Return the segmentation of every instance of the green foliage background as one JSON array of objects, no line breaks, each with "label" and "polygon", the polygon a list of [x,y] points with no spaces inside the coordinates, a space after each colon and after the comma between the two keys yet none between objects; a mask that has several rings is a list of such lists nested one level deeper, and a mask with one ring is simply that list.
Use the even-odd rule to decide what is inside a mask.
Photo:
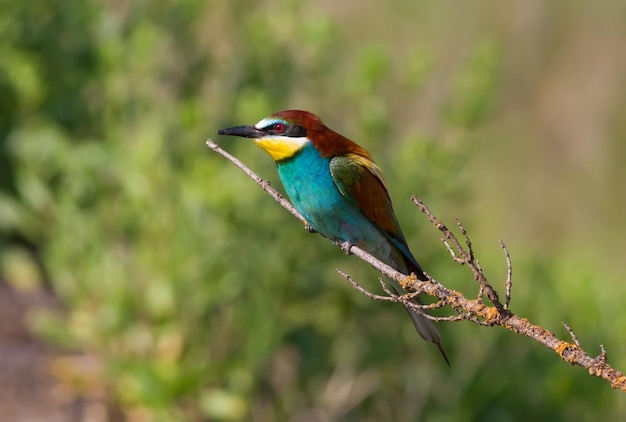
[{"label": "green foliage background", "polygon": [[[566,319],[592,353],[603,342],[615,367],[626,369],[624,252],[626,61],[623,45],[626,10],[622,2],[435,2],[395,0],[389,2],[217,1],[183,0],[174,2],[57,0],[26,2],[0,0],[0,256],[4,278],[17,285],[36,285],[43,277],[65,305],[63,314],[34,313],[33,328],[50,341],[97,356],[104,366],[91,381],[106,386],[129,420],[399,420],[624,420],[626,400],[604,382],[566,364],[535,343],[502,330],[478,328],[467,323],[439,325],[454,366],[447,368],[434,348],[418,339],[401,307],[366,300],[334,273],[338,266],[371,289],[377,289],[376,273],[319,237],[312,236],[229,163],[206,148],[203,141],[224,126],[251,123],[284,108],[310,109],[321,115],[328,125],[366,146],[384,170],[397,211],[414,253],[429,273],[472,296],[476,290],[471,275],[451,262],[437,235],[407,198],[415,193],[443,219],[461,218],[473,236],[480,260],[499,287],[506,268],[496,240],[503,237],[513,254],[515,277],[512,310],[566,337],[559,323]],[[217,141],[278,186],[271,160],[247,141],[224,138]]]}]

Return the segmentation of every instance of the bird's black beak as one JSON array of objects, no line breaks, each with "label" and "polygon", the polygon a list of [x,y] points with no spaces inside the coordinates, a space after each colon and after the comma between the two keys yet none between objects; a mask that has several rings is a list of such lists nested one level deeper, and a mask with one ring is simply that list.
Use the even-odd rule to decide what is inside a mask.
[{"label": "bird's black beak", "polygon": [[259,138],[264,136],[264,132],[257,129],[253,126],[239,126],[235,127],[227,128],[216,131],[220,135],[229,135],[242,137],[249,138]]}]

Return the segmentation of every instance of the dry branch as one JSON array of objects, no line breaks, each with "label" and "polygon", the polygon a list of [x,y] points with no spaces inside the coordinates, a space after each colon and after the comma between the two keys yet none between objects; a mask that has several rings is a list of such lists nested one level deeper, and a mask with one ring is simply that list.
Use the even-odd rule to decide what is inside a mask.
[{"label": "dry branch", "polygon": [[[350,252],[371,265],[386,276],[398,282],[409,292],[401,295],[395,294],[386,289],[385,283],[381,282],[388,296],[377,295],[366,290],[346,274],[338,270],[339,274],[351,283],[354,288],[373,300],[400,302],[411,307],[433,321],[457,321],[466,320],[484,326],[500,326],[515,333],[529,337],[557,353],[560,358],[570,364],[586,368],[589,374],[607,380],[613,388],[626,392],[626,376],[608,363],[605,348],[600,344],[601,354],[593,358],[581,347],[578,339],[567,323],[562,323],[572,339],[571,343],[560,339],[553,333],[515,314],[509,310],[512,282],[512,268],[510,255],[502,240],[500,245],[504,253],[507,265],[506,295],[504,305],[500,302],[497,292],[488,281],[475,255],[469,235],[461,223],[457,219],[456,223],[464,240],[464,246],[452,231],[432,213],[415,195],[412,200],[435,227],[443,233],[442,241],[454,261],[469,268],[478,284],[478,298],[469,299],[459,292],[448,288],[430,276],[428,281],[421,281],[413,274],[407,276],[388,266],[357,246],[348,247]],[[306,221],[296,210],[290,202],[270,186],[269,182],[259,177],[241,162],[208,139],[206,143],[208,147],[226,158],[238,167],[293,215],[304,223],[306,229],[310,229]],[[424,311],[449,305],[457,314],[440,317],[429,315]],[[434,297],[438,300],[435,304],[423,305],[415,304],[410,300],[417,294],[426,294]],[[485,295],[491,305],[482,302]]]}]

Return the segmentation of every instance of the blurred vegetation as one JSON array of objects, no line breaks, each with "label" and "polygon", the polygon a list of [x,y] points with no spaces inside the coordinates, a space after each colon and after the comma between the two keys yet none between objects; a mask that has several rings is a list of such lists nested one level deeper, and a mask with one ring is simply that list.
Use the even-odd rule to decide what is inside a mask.
[{"label": "blurred vegetation", "polygon": [[[375,2],[232,1],[104,2],[69,0],[26,2],[0,0],[0,260],[3,277],[22,289],[47,284],[63,302],[63,313],[35,312],[32,327],[52,342],[98,357],[103,369],[83,376],[107,388],[129,420],[365,420],[623,420],[626,416],[624,396],[524,338],[467,324],[440,325],[454,367],[446,368],[434,348],[418,339],[401,307],[367,301],[333,272],[338,266],[375,290],[377,274],[319,237],[312,236],[229,163],[207,150],[203,141],[220,127],[253,122],[284,108],[307,108],[321,115],[327,124],[369,148],[384,171],[409,243],[428,272],[471,295],[476,289],[470,276],[451,262],[437,235],[407,198],[416,193],[442,218],[461,218],[474,238],[482,262],[496,280],[504,278],[504,261],[496,239],[505,238],[513,255],[515,276],[512,310],[565,336],[559,322],[566,319],[591,352],[603,342],[615,367],[626,369],[624,240],[626,101],[623,21],[626,7],[620,2],[532,2],[509,5],[473,1],[455,4],[394,0],[382,7]],[[220,143],[278,186],[270,158],[244,140],[220,139]]]}]

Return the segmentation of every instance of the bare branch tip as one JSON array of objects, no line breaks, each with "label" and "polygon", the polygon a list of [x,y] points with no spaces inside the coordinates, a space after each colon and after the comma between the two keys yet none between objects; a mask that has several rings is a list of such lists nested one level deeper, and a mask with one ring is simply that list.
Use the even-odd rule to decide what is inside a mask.
[{"label": "bare branch tip", "polygon": [[562,324],[574,342],[574,343],[577,347],[581,348],[581,346],[579,340],[573,331],[565,321],[562,321]]},{"label": "bare branch tip", "polygon": [[504,253],[507,266],[507,277],[505,285],[506,289],[505,300],[504,308],[508,310],[511,298],[512,284],[512,263],[509,251],[502,239],[500,239],[499,242],[502,249]]},{"label": "bare branch tip", "polygon": [[351,283],[352,287],[370,299],[384,301],[393,302],[397,301],[397,297],[392,295],[388,296],[384,296],[375,294],[367,290],[354,280],[353,281],[352,277],[338,268],[336,268],[336,272],[344,278]]},{"label": "bare branch tip", "polygon": [[467,232],[460,220],[461,219],[456,218],[455,221],[456,224],[459,229],[463,235],[467,238]]},{"label": "bare branch tip", "polygon": [[481,304],[483,303],[484,289],[485,288],[484,284],[480,283],[479,286],[477,297],[477,303]]},{"label": "bare branch tip", "polygon": [[351,277],[340,269],[338,268],[336,268],[335,271],[344,278],[348,280],[351,278]]},{"label": "bare branch tip", "polygon": [[389,297],[396,297],[397,295],[392,292],[389,288],[387,284],[381,279],[379,279],[381,283],[382,288]]},{"label": "bare branch tip", "polygon": [[601,343],[600,346],[600,351],[601,351],[600,355],[596,356],[594,359],[595,362],[603,363],[607,363],[608,359],[607,358],[607,354],[605,349],[603,345]]}]

